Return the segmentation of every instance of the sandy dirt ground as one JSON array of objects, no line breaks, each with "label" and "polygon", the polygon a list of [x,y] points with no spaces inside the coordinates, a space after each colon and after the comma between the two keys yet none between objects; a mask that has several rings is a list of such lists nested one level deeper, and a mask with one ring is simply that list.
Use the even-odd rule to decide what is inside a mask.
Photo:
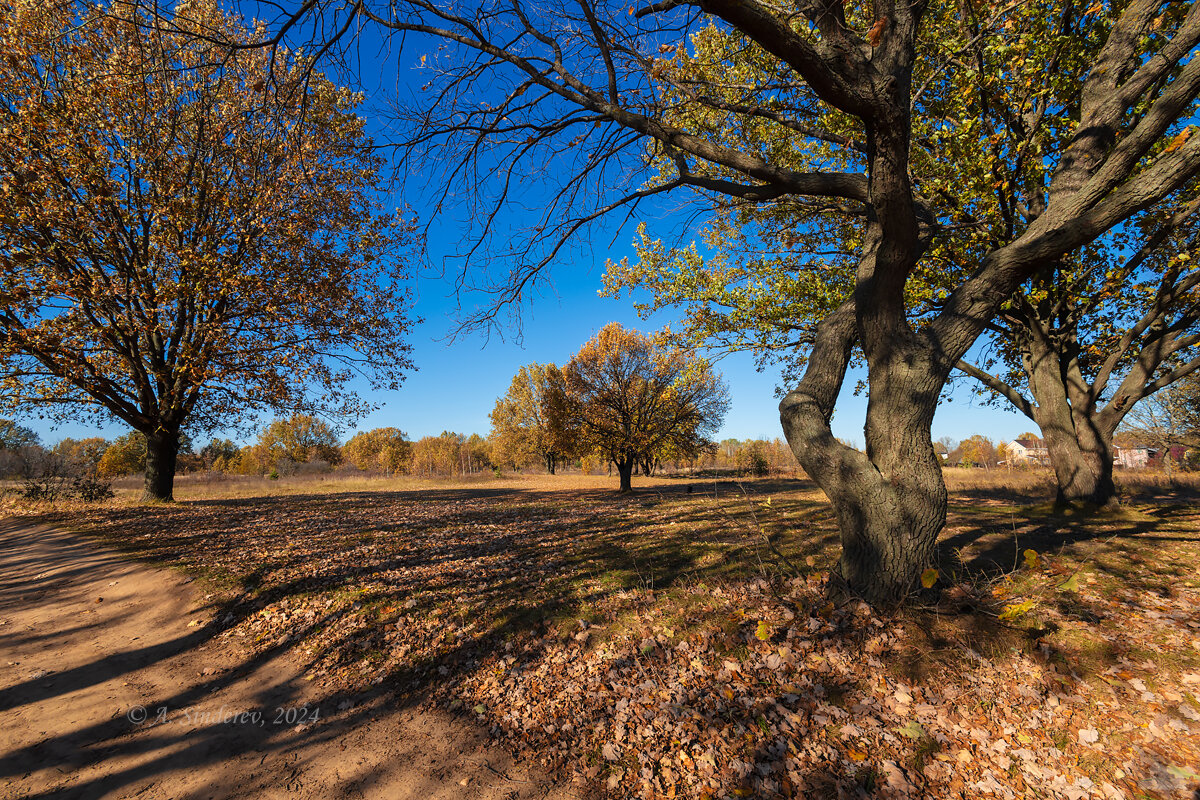
[{"label": "sandy dirt ground", "polygon": [[340,798],[573,798],[493,747],[468,722],[398,705],[384,686],[371,695],[322,697],[304,678],[295,654],[284,650],[253,657],[238,653],[225,639],[216,639],[215,610],[186,576],[132,562],[74,534],[0,521],[0,797],[9,798]]}]

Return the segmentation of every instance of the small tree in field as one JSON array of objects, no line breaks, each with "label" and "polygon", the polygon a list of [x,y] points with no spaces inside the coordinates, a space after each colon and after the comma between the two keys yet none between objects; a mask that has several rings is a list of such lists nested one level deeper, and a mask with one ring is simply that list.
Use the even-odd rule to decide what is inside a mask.
[{"label": "small tree in field", "polygon": [[976,434],[960,442],[958,446],[950,455],[949,461],[965,466],[989,468],[997,463],[1000,458],[996,447],[990,439],[982,435]]},{"label": "small tree in field", "polygon": [[621,492],[630,492],[633,468],[642,460],[658,457],[662,452],[695,453],[708,442],[708,436],[719,428],[729,405],[728,389],[706,361],[682,351],[659,349],[649,337],[610,322],[575,355],[564,370],[570,416],[578,426],[581,450],[601,452],[617,466]]},{"label": "small tree in field", "polygon": [[375,388],[394,388],[409,365],[400,261],[386,255],[404,248],[409,231],[376,208],[379,159],[354,110],[359,98],[308,70],[311,62],[288,53],[239,49],[256,34],[210,0],[177,5],[168,31],[157,11],[63,3],[16,3],[0,8],[5,49],[0,78],[0,409],[46,408],[60,420],[88,413],[118,418],[146,438],[145,496],[170,501],[182,426],[194,431],[241,424],[248,409],[361,411],[363,406],[344,386],[365,373]]},{"label": "small tree in field", "polygon": [[342,450],[343,457],[358,469],[365,471],[376,469],[388,473],[407,471],[411,462],[412,445],[403,431],[393,427],[384,427],[358,433],[343,445]]},{"label": "small tree in field", "polygon": [[514,378],[506,395],[498,399],[490,416],[492,427],[493,461],[523,465],[535,460],[543,462],[549,473],[554,475],[558,463],[572,452],[573,435],[566,409],[566,390],[562,372],[553,364],[532,364],[522,367]]},{"label": "small tree in field", "polygon": [[276,468],[282,461],[297,464],[320,461],[335,465],[342,460],[337,433],[327,423],[310,415],[298,414],[286,419],[273,421],[260,435],[255,450],[259,462]]}]

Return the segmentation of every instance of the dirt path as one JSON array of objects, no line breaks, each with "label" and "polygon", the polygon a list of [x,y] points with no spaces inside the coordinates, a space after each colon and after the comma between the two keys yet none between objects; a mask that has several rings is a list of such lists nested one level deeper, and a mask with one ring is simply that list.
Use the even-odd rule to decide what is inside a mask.
[{"label": "dirt path", "polygon": [[[0,521],[0,793],[1,797],[156,798],[514,798],[571,797],[569,793],[552,790],[504,753],[488,748],[479,733],[463,721],[392,705],[386,692],[370,697],[318,697],[288,652],[241,658],[222,640],[211,640],[213,610],[184,576],[131,562],[76,535]],[[299,724],[319,710],[316,723]]]}]

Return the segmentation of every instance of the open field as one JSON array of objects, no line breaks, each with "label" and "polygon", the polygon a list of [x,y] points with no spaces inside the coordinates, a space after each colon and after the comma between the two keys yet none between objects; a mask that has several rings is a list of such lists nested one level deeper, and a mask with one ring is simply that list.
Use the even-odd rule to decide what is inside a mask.
[{"label": "open field", "polygon": [[380,692],[462,714],[516,752],[563,778],[579,794],[652,797],[801,796],[1192,797],[1200,786],[1200,514],[1194,480],[1142,477],[1124,486],[1127,504],[1116,512],[1054,516],[1044,474],[955,472],[937,589],[913,608],[882,620],[861,607],[833,608],[820,594],[820,577],[836,557],[836,534],[821,493],[805,480],[635,479],[636,495],[617,497],[607,476],[517,476],[471,482],[345,479],[180,483],[177,505],[8,510],[97,536],[139,559],[174,566],[206,581],[214,603],[201,628],[210,641],[247,656],[285,646],[304,654],[306,678],[327,694]]}]

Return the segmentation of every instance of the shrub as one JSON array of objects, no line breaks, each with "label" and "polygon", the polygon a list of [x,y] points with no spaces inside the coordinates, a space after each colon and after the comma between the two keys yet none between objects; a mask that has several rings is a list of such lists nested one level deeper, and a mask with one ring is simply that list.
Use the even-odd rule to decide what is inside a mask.
[{"label": "shrub", "polygon": [[111,488],[111,483],[87,476],[75,478],[72,482],[72,494],[84,502],[99,502],[113,498],[115,495]]}]

